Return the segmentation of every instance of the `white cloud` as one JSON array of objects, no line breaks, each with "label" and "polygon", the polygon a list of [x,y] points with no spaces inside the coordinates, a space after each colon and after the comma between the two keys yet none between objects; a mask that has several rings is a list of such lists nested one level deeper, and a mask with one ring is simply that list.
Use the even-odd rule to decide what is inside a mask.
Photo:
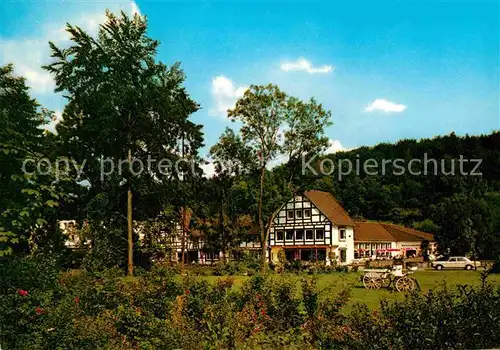
[{"label": "white cloud", "polygon": [[365,108],[365,112],[371,112],[380,111],[388,113],[393,113],[391,112],[398,113],[403,112],[407,107],[406,105],[394,103],[389,101],[385,99],[375,99],[370,105]]},{"label": "white cloud", "polygon": [[288,72],[289,71],[304,71],[311,74],[318,73],[330,73],[334,68],[330,65],[324,65],[320,67],[314,67],[311,62],[304,58],[300,58],[296,61],[292,62],[285,62],[281,63],[281,70]]},{"label": "white cloud", "polygon": [[340,151],[345,151],[349,150],[342,146],[342,145],[339,140],[334,140],[330,139],[329,142],[329,146],[325,151],[324,153],[327,154],[336,153]]},{"label": "white cloud", "polygon": [[213,101],[213,107],[209,111],[209,115],[214,116],[218,116],[227,117],[227,110],[233,108],[238,98],[242,97],[244,93],[248,88],[244,86],[236,86],[233,81],[224,76],[218,76],[212,79],[212,90],[211,90]]},{"label": "white cloud", "polygon": [[[56,22],[48,22],[42,25],[38,32],[29,37],[14,39],[2,39],[3,53],[0,64],[4,65],[8,63],[13,63],[15,72],[17,75],[25,77],[27,85],[36,93],[41,94],[51,93],[55,87],[54,78],[40,67],[50,62],[50,53],[48,41],[51,41],[60,46],[66,46],[69,40],[69,36],[65,29],[65,23],[70,23],[78,26],[92,35],[97,35],[99,25],[105,21],[105,6],[102,9],[98,11],[94,10],[90,12],[74,11],[78,15],[71,15]],[[109,9],[115,12],[124,9],[128,14],[141,13],[135,1],[124,4],[119,4],[114,8]]]},{"label": "white cloud", "polygon": [[54,114],[51,120],[45,127],[46,130],[54,134],[56,134],[56,126],[62,119],[62,115],[61,111],[57,111],[59,110],[55,111],[54,110]]},{"label": "white cloud", "polygon": [[131,7],[131,13],[132,15],[136,14],[141,15],[140,9],[139,8],[135,2],[136,1],[132,1],[130,5]]}]

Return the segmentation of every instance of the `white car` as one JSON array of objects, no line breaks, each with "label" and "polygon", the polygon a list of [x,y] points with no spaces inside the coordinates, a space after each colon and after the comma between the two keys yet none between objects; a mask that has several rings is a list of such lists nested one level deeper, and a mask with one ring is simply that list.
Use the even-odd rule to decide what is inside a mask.
[{"label": "white car", "polygon": [[431,267],[435,268],[436,270],[451,269],[460,269],[471,270],[475,269],[480,266],[480,262],[474,261],[462,256],[456,256],[454,257],[440,258],[435,261],[431,263]]}]

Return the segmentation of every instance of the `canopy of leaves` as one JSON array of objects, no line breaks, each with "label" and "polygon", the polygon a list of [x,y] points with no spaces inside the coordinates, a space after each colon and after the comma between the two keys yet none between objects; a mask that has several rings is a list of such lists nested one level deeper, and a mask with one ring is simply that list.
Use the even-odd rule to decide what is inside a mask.
[{"label": "canopy of leaves", "polygon": [[[13,65],[8,65],[0,68],[0,122],[2,126],[0,132],[0,255],[16,251],[28,251],[28,240],[32,237],[35,229],[47,224],[47,216],[54,211],[62,195],[54,178],[49,163],[53,160],[46,157],[51,146],[51,138],[45,136],[42,127],[46,124],[52,113],[45,109],[41,109],[38,103],[29,96],[29,92],[24,79],[13,75]],[[45,158],[44,166],[38,171],[34,171],[34,165],[43,158]]]}]

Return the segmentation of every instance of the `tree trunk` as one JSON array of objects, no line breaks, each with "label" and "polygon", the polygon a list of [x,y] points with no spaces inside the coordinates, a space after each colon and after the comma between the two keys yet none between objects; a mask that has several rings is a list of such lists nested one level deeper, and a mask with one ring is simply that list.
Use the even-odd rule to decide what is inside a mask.
[{"label": "tree trunk", "polygon": [[[127,274],[132,277],[133,273],[133,228],[132,205],[132,195],[131,176],[129,175],[128,183],[127,200],[127,210],[128,232],[128,263]],[[128,161],[130,166],[132,159],[131,153],[131,149],[129,147],[128,154]]]},{"label": "tree trunk", "polygon": [[265,170],[264,165],[261,169],[260,180],[260,192],[258,206],[258,218],[260,231],[261,241],[261,272],[265,274],[267,267],[266,254],[267,248],[266,231],[264,226],[263,217],[263,193]]},{"label": "tree trunk", "polygon": [[182,234],[181,243],[181,266],[182,270],[184,268],[185,260],[185,245],[186,241],[185,236],[185,229],[184,225],[185,219],[185,213],[184,208],[181,208],[182,212],[181,219],[182,224],[181,225],[181,236]]}]

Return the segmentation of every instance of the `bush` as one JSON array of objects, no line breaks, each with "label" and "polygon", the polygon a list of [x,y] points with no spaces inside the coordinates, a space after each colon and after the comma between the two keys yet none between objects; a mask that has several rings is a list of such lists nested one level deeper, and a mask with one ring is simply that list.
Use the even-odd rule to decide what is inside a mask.
[{"label": "bush", "polygon": [[[462,286],[451,289],[444,286],[426,293],[408,294],[404,300],[393,302],[382,301],[379,312],[371,310],[365,305],[358,305],[349,313],[342,312],[349,299],[349,289],[333,294],[328,287],[319,292],[315,278],[290,279],[276,275],[257,275],[246,280],[240,288],[233,288],[234,281],[232,277],[219,278],[214,284],[189,275],[185,277],[180,276],[171,267],[157,266],[138,277],[126,277],[120,269],[112,269],[90,272],[82,270],[58,273],[51,258],[38,256],[19,260],[4,261],[0,273],[10,284],[6,287],[2,284],[0,299],[0,348],[5,349],[54,349],[62,347],[76,349],[200,349],[215,348],[219,349],[252,348],[341,349],[388,348],[402,349],[441,348],[492,348],[500,346],[500,290],[486,283],[486,272],[481,287]],[[330,271],[339,268],[322,264],[302,264],[311,271]],[[39,262],[44,275],[36,274]]]},{"label": "bush", "polygon": [[213,275],[216,276],[223,276],[227,275],[231,276],[236,274],[242,270],[238,263],[231,261],[225,262],[221,260],[214,265],[213,266]]}]

